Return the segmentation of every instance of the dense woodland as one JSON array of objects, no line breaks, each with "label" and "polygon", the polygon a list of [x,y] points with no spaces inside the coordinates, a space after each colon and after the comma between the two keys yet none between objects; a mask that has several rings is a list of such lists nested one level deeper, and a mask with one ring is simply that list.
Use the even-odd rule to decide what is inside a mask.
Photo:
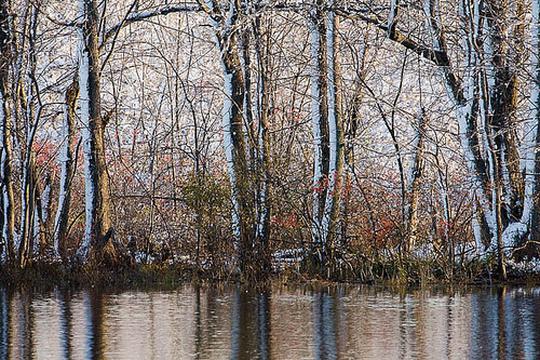
[{"label": "dense woodland", "polygon": [[144,0],[0,0],[0,22],[1,260],[5,271],[41,263],[104,265],[160,263],[257,278],[291,265],[329,277],[346,274],[364,280],[412,271],[411,263],[424,262],[431,273],[446,280],[476,264],[505,278],[509,267],[534,267],[540,233],[539,175],[540,107],[540,0],[398,0],[350,1],[199,0],[195,2]]}]

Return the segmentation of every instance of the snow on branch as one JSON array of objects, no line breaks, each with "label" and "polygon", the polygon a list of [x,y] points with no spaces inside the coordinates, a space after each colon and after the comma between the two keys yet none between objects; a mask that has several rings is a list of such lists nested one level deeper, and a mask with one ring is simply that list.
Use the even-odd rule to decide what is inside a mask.
[{"label": "snow on branch", "polygon": [[377,28],[389,34],[389,39],[397,43],[402,45],[408,49],[439,66],[448,66],[448,55],[443,51],[434,49],[411,39],[397,29],[391,32],[389,30],[388,24],[383,22],[374,16],[367,15],[361,12],[351,12],[340,9],[336,9],[336,14],[353,19],[358,19],[375,26]]},{"label": "snow on branch", "polygon": [[200,5],[196,2],[184,2],[186,3],[165,5],[154,8],[141,11],[137,11],[129,14],[120,22],[109,29],[106,33],[104,37],[103,42],[104,44],[109,39],[123,27],[129,24],[140,21],[148,19],[156,16],[174,14],[172,13],[191,12],[196,12],[202,10]]}]

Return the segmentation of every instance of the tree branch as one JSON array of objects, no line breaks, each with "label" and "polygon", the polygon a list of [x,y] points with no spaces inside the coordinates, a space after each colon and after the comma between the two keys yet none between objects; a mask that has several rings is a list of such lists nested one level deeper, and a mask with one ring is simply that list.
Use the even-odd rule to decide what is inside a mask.
[{"label": "tree branch", "polygon": [[140,21],[157,16],[164,15],[168,15],[173,13],[188,12],[195,12],[203,10],[200,5],[196,2],[188,2],[180,4],[165,5],[152,9],[134,12],[128,15],[119,23],[110,28],[105,34],[103,38],[103,45],[122,28],[125,26],[135,22]]}]

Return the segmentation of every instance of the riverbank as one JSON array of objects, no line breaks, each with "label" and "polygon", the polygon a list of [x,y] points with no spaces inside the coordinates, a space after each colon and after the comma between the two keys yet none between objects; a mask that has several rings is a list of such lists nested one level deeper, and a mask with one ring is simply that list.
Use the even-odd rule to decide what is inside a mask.
[{"label": "riverbank", "polygon": [[415,261],[398,264],[386,263],[371,264],[370,268],[357,269],[332,276],[326,276],[297,267],[289,267],[271,273],[262,281],[245,280],[240,276],[220,270],[209,271],[182,264],[134,264],[112,268],[68,265],[60,262],[36,262],[23,269],[11,266],[3,266],[0,273],[0,285],[10,286],[49,287],[59,286],[64,287],[135,288],[158,288],[171,289],[186,283],[239,283],[247,287],[264,287],[267,282],[275,282],[287,285],[305,284],[326,285],[346,283],[351,284],[415,287],[441,285],[445,286],[450,285],[478,286],[489,285],[540,285],[540,273],[536,262],[522,263],[518,264],[510,263],[508,267],[508,279],[500,282],[487,263],[473,263],[455,270],[452,276],[443,272],[430,261]]}]

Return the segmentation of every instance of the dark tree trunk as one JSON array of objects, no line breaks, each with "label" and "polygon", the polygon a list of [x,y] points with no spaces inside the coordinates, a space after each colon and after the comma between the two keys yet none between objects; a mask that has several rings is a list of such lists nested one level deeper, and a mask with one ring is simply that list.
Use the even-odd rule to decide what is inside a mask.
[{"label": "dark tree trunk", "polygon": [[2,256],[3,260],[7,260],[12,259],[14,254],[13,241],[14,228],[15,224],[14,217],[14,197],[11,164],[12,158],[11,122],[8,114],[7,103],[9,99],[9,68],[11,64],[13,54],[12,49],[12,37],[10,31],[10,4],[8,0],[0,0],[0,130],[1,152],[0,174],[2,189],[2,201],[3,205],[2,212],[3,217],[2,222]]}]

